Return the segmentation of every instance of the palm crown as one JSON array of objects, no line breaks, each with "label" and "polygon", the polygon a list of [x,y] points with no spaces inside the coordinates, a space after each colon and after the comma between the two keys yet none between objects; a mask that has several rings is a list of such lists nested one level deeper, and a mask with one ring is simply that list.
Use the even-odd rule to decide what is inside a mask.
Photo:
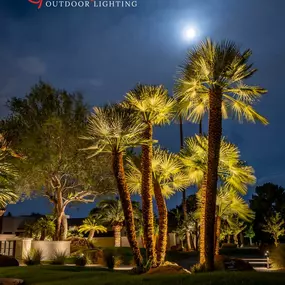
[{"label": "palm crown", "polygon": [[79,232],[83,233],[87,233],[93,231],[95,233],[103,233],[107,232],[107,231],[106,227],[102,226],[96,218],[92,217],[89,217],[84,220],[82,225],[79,228]]},{"label": "palm crown", "polygon": [[[240,159],[240,153],[238,149],[234,144],[227,142],[224,136],[221,141],[220,153],[220,157],[218,169],[218,174],[220,181],[222,181],[224,188],[231,190],[235,190],[245,195],[247,190],[247,185],[254,184],[256,180],[253,168],[242,163]],[[185,148],[181,152],[181,159],[189,174],[189,178],[192,184],[201,184],[207,171],[208,138],[205,136],[197,136],[185,139]]]},{"label": "palm crown", "polygon": [[[152,160],[152,170],[154,181],[154,183],[158,183],[160,185],[162,193],[164,197],[168,198],[172,195],[177,191],[182,191],[185,187],[189,186],[189,179],[187,174],[185,173],[183,165],[177,154],[170,153],[158,147],[154,148]],[[141,185],[142,177],[140,164],[133,159],[127,158],[128,164],[127,166],[128,170],[126,175],[129,189],[132,193],[140,194],[141,190]]]},{"label": "palm crown", "polygon": [[120,152],[124,152],[127,148],[136,146],[145,142],[142,138],[142,133],[145,127],[143,123],[139,122],[133,111],[130,110],[117,105],[111,105],[100,108],[101,107],[95,107],[93,109],[94,113],[88,119],[87,131],[90,136],[82,137],[84,139],[93,141],[95,144],[85,149],[94,151],[93,157],[94,156],[99,153],[105,152],[106,153],[111,153],[115,151]]},{"label": "palm crown", "polygon": [[128,106],[138,113],[142,114],[143,120],[146,123],[151,123],[157,125],[168,123],[171,121],[174,110],[175,101],[169,96],[167,90],[161,85],[157,86],[145,85],[138,84],[135,89],[132,90],[126,94],[126,99],[123,105]]},{"label": "palm crown", "polygon": [[209,39],[190,50],[188,56],[185,66],[182,68],[180,76],[175,87],[175,96],[179,104],[180,114],[193,122],[198,123],[209,110],[209,92],[213,92],[218,89],[222,94],[222,113],[224,120],[231,116],[236,117],[240,122],[244,118],[248,121],[252,122],[259,121],[264,124],[268,124],[268,121],[254,110],[252,105],[260,99],[261,95],[268,91],[258,86],[250,86],[245,84],[244,80],[252,76],[256,71],[249,62],[250,57],[252,53],[249,49],[241,53],[238,46],[234,43],[230,41],[224,41],[218,44]]}]

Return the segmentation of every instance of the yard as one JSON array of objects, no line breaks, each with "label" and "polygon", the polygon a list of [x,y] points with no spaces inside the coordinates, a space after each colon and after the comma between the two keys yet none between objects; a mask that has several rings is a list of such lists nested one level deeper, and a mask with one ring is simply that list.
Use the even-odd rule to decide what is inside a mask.
[{"label": "yard", "polygon": [[219,272],[202,274],[188,275],[182,275],[170,276],[166,275],[162,276],[132,275],[126,272],[111,272],[106,270],[91,268],[84,268],[64,266],[30,266],[32,267],[4,268],[0,268],[0,277],[13,277],[23,279],[25,280],[27,285],[75,285],[95,284],[97,285],[126,284],[130,285],[149,284],[157,285],[162,284],[177,284],[181,285],[185,284],[189,285],[193,284],[197,285],[201,284],[216,285],[223,285],[229,284],[233,285],[238,284],[255,285],[272,284],[284,284],[284,273],[269,273],[247,272]]}]

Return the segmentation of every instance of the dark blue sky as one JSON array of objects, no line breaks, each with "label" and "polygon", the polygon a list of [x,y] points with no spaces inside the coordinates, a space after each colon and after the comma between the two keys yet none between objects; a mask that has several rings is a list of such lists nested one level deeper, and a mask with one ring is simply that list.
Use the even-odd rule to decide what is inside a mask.
[{"label": "dark blue sky", "polygon": [[[0,105],[1,117],[7,113],[4,107],[6,100],[12,96],[23,96],[40,77],[60,88],[64,88],[70,91],[82,91],[89,105],[96,105],[111,101],[121,100],[124,94],[138,82],[150,84],[164,84],[171,92],[177,68],[184,60],[187,48],[192,44],[182,39],[181,32],[186,25],[193,25],[198,28],[200,40],[208,36],[216,40],[227,38],[253,50],[253,61],[259,70],[250,82],[266,88],[270,91],[255,108],[270,120],[270,125],[265,127],[260,125],[240,124],[230,121],[224,121],[224,135],[239,146],[243,159],[255,168],[259,184],[269,181],[285,185],[285,155],[284,150],[285,138],[283,118],[285,102],[285,98],[283,89],[285,56],[284,14],[285,0],[138,0],[138,8],[132,8],[43,8],[39,10],[27,0],[1,0],[0,5]],[[176,152],[179,148],[178,125],[156,129],[155,135],[162,145]],[[47,202],[42,200],[33,200],[8,207],[15,214],[28,214],[32,212],[48,212]],[[84,206],[71,211],[72,216],[84,216],[89,212],[90,206]],[[185,124],[185,135],[192,135],[197,129],[197,125]],[[180,201],[181,193],[168,202],[169,206],[173,206]]]}]

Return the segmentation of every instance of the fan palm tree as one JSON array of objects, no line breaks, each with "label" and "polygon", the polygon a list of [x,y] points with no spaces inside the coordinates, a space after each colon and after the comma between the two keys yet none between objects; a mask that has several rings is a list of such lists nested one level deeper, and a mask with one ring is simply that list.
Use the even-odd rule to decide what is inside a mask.
[{"label": "fan palm tree", "polygon": [[154,236],[153,214],[152,193],[152,189],[153,185],[152,180],[152,159],[153,153],[152,149],[153,129],[153,125],[162,125],[171,121],[175,103],[173,99],[169,97],[166,89],[162,86],[137,85],[135,89],[130,91],[126,96],[125,104],[134,110],[145,126],[144,137],[149,143],[142,146],[142,157],[141,161],[142,165],[142,182],[141,187],[143,219],[144,223],[144,231],[147,254],[149,261],[152,266],[156,266],[156,254],[153,235]]},{"label": "fan palm tree", "polygon": [[[164,262],[165,258],[167,242],[168,213],[165,199],[169,198],[178,191],[181,191],[189,185],[188,175],[184,173],[183,165],[180,160],[178,155],[169,152],[158,147],[153,149],[153,154],[151,163],[152,169],[153,186],[151,189],[151,193],[155,198],[159,215],[158,219],[159,223],[158,226],[159,230],[157,248],[157,264],[159,265]],[[140,163],[134,159],[128,159],[128,164],[127,166],[128,170],[126,176],[130,191],[136,194],[141,194],[142,173]]]},{"label": "fan palm tree", "polygon": [[215,250],[215,254],[218,255],[219,253],[219,246],[221,230],[221,220],[225,220],[229,222],[232,216],[235,216],[244,221],[249,221],[254,218],[254,214],[242,197],[234,191],[230,191],[221,187],[220,187],[218,191],[216,205],[216,231]]},{"label": "fan palm tree", "polygon": [[[205,136],[196,136],[185,140],[185,146],[181,153],[181,159],[189,173],[189,178],[192,183],[198,185],[202,185],[200,191],[200,205],[201,209],[200,222],[200,254],[201,262],[205,262],[204,258],[205,254],[204,250],[205,246],[204,244],[205,240],[201,235],[201,230],[205,225],[205,214],[204,209],[206,194],[205,190],[206,184],[206,179],[205,179],[208,167],[207,160],[208,162],[208,138]],[[246,194],[247,189],[247,185],[254,184],[255,180],[254,172],[253,168],[242,163],[240,159],[240,152],[236,146],[226,141],[225,138],[221,138],[221,142],[219,155],[218,176],[219,180],[222,181],[225,189],[229,190],[233,189],[243,195]],[[215,227],[215,219],[213,223]]]},{"label": "fan palm tree", "polygon": [[231,115],[235,117],[240,121],[244,118],[248,121],[252,122],[259,121],[264,124],[268,123],[266,119],[260,115],[253,109],[252,105],[260,99],[261,95],[268,91],[258,86],[249,86],[244,83],[244,80],[252,76],[256,71],[249,62],[250,57],[252,53],[249,49],[241,52],[239,48],[235,43],[228,41],[224,41],[220,43],[216,43],[208,39],[189,51],[187,62],[182,71],[181,76],[177,83],[176,92],[176,97],[181,105],[180,112],[193,122],[199,122],[207,111],[209,114],[209,120],[208,133],[209,137],[208,160],[208,167],[203,197],[203,217],[205,221],[201,226],[200,259],[201,264],[205,262],[208,269],[212,271],[214,264],[214,226],[216,198],[218,174],[219,154],[222,132],[222,118],[226,118]]},{"label": "fan palm tree", "polygon": [[79,228],[79,232],[84,234],[89,233],[88,240],[92,240],[94,236],[95,233],[103,233],[107,232],[107,228],[100,224],[100,220],[93,217],[89,217],[84,220],[82,225]]},{"label": "fan palm tree", "polygon": [[137,118],[131,110],[115,105],[102,108],[94,107],[94,111],[88,120],[87,130],[88,136],[83,138],[91,141],[93,144],[86,150],[93,151],[91,157],[102,153],[112,153],[112,167],[117,184],[118,190],[124,213],[128,240],[132,249],[137,266],[141,267],[143,263],[142,257],[137,243],[133,211],[131,199],[126,182],[123,157],[128,148],[137,146],[148,142],[141,136],[145,129],[145,124],[141,122],[138,122]]},{"label": "fan palm tree", "polygon": [[4,137],[0,134],[0,209],[5,209],[6,205],[11,203],[15,203],[18,199],[18,194],[17,196],[14,190],[15,181],[17,177],[17,172],[15,168],[11,162],[9,162],[9,157],[18,157],[15,152],[12,151],[6,141]]},{"label": "fan palm tree", "polygon": [[[118,199],[114,199],[110,200],[102,200],[99,204],[100,214],[102,222],[107,223],[112,225],[114,233],[115,245],[115,247],[120,247],[121,245],[121,231],[123,227],[125,219],[124,213],[121,201]],[[137,216],[138,207],[137,203],[132,201],[132,206],[134,213],[134,217],[136,220]]]}]

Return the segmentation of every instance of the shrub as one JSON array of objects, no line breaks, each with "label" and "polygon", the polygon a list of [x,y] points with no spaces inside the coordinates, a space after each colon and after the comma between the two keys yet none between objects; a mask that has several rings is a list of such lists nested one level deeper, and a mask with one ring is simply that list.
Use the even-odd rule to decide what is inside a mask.
[{"label": "shrub", "polygon": [[272,268],[277,269],[285,268],[285,244],[279,244],[277,248],[276,246],[270,253],[270,264]]},{"label": "shrub", "polygon": [[103,265],[104,263],[104,258],[103,251],[100,249],[87,249],[89,250],[84,250],[83,253],[84,255],[88,256],[89,259],[91,264],[99,264]]},{"label": "shrub", "polygon": [[195,274],[196,273],[202,273],[207,271],[206,268],[205,263],[201,264],[197,263],[199,264],[196,264],[190,268],[190,272]]},{"label": "shrub", "polygon": [[82,254],[78,256],[77,256],[75,260],[76,267],[77,266],[87,266],[85,265],[89,263],[88,257],[86,255]]},{"label": "shrub", "polygon": [[56,251],[53,256],[51,264],[56,265],[64,265],[67,258],[68,257],[65,251],[61,252],[63,251]]},{"label": "shrub", "polygon": [[29,251],[24,258],[24,263],[29,266],[32,265],[40,265],[43,258],[43,254],[42,250],[38,249],[33,249]]},{"label": "shrub", "polygon": [[9,256],[0,255],[0,267],[6,267],[15,266],[19,266],[19,262],[14,258]]}]

